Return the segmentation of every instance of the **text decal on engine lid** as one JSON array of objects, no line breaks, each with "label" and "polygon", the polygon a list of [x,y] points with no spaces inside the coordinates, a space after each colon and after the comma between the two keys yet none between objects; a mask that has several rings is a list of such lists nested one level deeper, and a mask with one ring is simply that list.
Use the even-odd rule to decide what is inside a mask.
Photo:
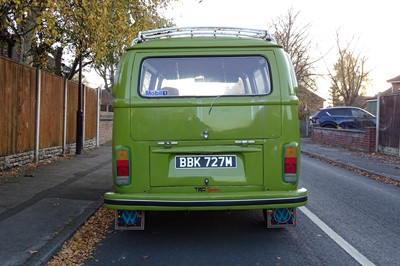
[{"label": "text decal on engine lid", "polygon": [[175,156],[175,169],[187,169],[208,168],[236,168],[237,164],[237,159],[236,155],[192,155],[188,156]]}]

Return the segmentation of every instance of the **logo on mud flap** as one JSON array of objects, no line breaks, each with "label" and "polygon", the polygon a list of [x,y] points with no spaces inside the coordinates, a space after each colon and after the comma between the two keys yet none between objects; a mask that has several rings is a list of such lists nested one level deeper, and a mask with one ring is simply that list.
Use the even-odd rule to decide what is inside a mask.
[{"label": "logo on mud flap", "polygon": [[274,214],[274,218],[277,222],[281,223],[285,223],[288,222],[291,217],[291,213],[290,213],[289,209],[285,208],[281,208],[279,209],[275,209]]}]

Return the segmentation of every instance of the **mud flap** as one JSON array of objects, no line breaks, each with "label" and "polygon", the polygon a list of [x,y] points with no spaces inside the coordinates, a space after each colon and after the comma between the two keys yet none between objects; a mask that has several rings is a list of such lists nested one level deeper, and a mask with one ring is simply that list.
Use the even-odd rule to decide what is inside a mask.
[{"label": "mud flap", "polygon": [[296,208],[282,208],[278,209],[275,209],[263,210],[265,220],[266,220],[268,229],[269,228],[279,228],[294,227],[296,224],[297,217],[297,213]]},{"label": "mud flap", "polygon": [[125,230],[144,230],[145,220],[145,212],[143,211],[121,210],[116,210],[115,213],[115,229],[118,230],[124,231]]}]

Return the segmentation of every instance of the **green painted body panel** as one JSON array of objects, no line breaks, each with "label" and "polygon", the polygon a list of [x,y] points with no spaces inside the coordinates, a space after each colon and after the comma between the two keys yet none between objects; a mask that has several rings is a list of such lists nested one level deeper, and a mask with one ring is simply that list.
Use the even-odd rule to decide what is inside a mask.
[{"label": "green painted body panel", "polygon": [[[167,149],[158,147],[151,148],[150,162],[158,162],[150,167],[151,187],[170,187],[193,186],[205,186],[204,180],[207,178],[209,181],[209,187],[213,186],[259,186],[263,185],[263,165],[255,162],[263,161],[262,145],[252,145],[248,147],[239,147],[235,145],[217,146],[211,145],[204,143],[204,145],[195,145],[184,147],[171,148]],[[198,169],[175,169],[175,155],[185,155],[186,154],[228,154],[237,156],[237,168]]]},{"label": "green painted body panel", "polygon": [[[131,126],[131,136],[133,140],[179,140],[183,141],[190,140],[204,140],[203,131],[208,129],[210,139],[225,140],[230,139],[234,140],[243,138],[252,139],[277,138],[281,135],[281,127],[279,122],[274,126],[265,127],[265,123],[270,124],[280,120],[281,116],[281,109],[279,105],[263,105],[259,104],[249,105],[234,105],[234,103],[229,103],[228,99],[224,99],[224,103],[215,103],[210,114],[209,112],[211,103],[194,107],[181,107],[179,102],[184,102],[184,99],[176,99],[171,107],[157,107],[154,103],[146,108],[131,108],[131,117],[141,117],[144,119],[138,120],[133,119]],[[186,126],[184,130],[176,130],[178,127]],[[161,129],[163,130],[155,130],[155,128]]]},{"label": "green painted body panel", "polygon": [[[253,40],[230,38],[179,38],[148,41],[132,46],[121,59],[116,74],[113,88],[114,104],[113,147],[113,169],[114,191],[104,194],[105,204],[108,208],[130,210],[203,210],[244,209],[266,209],[304,206],[307,201],[307,189],[298,188],[298,179],[291,183],[283,181],[283,171],[284,145],[291,143],[297,147],[297,176],[300,170],[299,133],[297,107],[298,101],[295,93],[296,82],[293,78],[292,68],[286,55],[279,45],[262,40]],[[141,64],[145,58],[199,56],[249,56],[254,55],[265,57],[268,61],[272,82],[272,91],[265,95],[244,96],[190,97],[153,98],[141,96],[139,92]],[[203,156],[212,155],[223,155],[236,156],[238,164],[234,168],[178,169],[175,165],[175,157],[184,155]],[[117,175],[116,164],[118,147],[124,147],[130,151],[129,166],[130,184],[119,186],[116,182]]]}]

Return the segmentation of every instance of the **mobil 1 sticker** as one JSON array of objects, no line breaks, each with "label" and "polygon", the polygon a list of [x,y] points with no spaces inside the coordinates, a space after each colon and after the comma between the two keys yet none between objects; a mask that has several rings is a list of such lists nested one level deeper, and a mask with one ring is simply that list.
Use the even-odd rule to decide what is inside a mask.
[{"label": "mobil 1 sticker", "polygon": [[175,156],[175,169],[188,169],[209,168],[236,168],[237,164],[237,159],[236,155],[192,155],[188,156]]}]

